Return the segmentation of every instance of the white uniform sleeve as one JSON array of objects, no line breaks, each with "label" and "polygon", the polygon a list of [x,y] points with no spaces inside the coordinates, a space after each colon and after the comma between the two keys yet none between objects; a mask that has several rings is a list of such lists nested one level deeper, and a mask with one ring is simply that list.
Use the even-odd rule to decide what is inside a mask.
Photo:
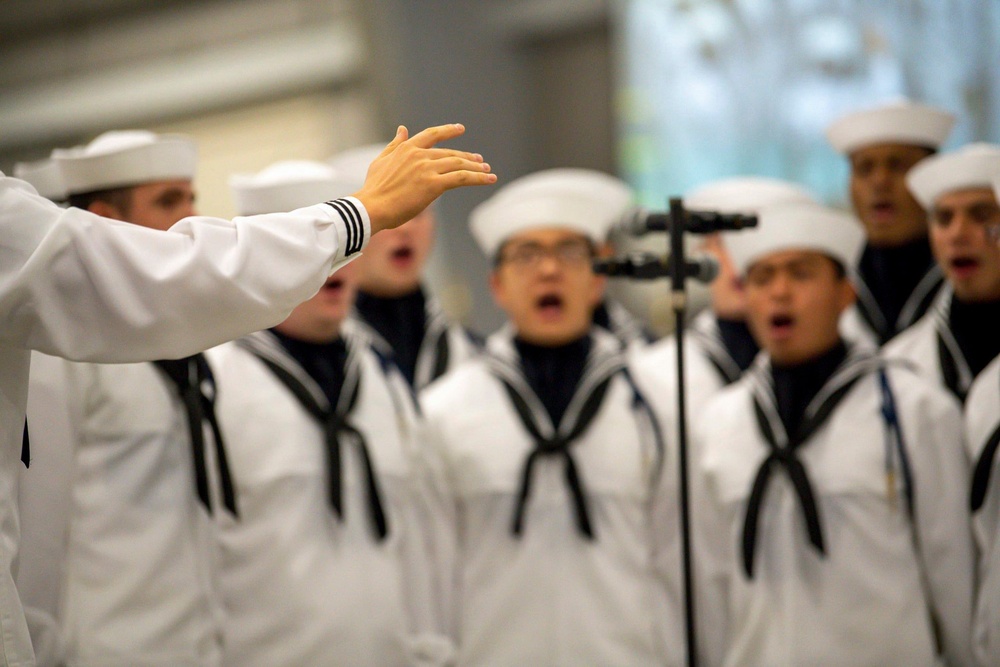
[{"label": "white uniform sleeve", "polygon": [[26,183],[0,175],[0,226],[3,238],[0,257],[0,344],[86,361],[121,362],[184,356],[282,321],[294,306],[315,294],[329,274],[362,248],[370,236],[370,221],[362,204],[354,197],[304,208],[289,213],[238,218],[232,221],[203,217],[184,218],[166,233],[108,220],[77,209],[62,209],[35,194]]},{"label": "white uniform sleeve", "polygon": [[974,664],[971,649],[971,624],[975,563],[973,541],[968,509],[969,487],[965,452],[962,441],[961,412],[956,402],[942,390],[927,398],[916,412],[920,421],[903,434],[907,439],[907,453],[912,457],[914,469],[916,529],[920,552],[940,630],[946,663],[953,666]]}]

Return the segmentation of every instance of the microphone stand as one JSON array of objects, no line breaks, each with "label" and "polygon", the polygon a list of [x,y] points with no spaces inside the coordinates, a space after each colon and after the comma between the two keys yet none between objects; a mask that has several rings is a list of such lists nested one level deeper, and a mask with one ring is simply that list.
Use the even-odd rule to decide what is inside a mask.
[{"label": "microphone stand", "polygon": [[666,262],[650,254],[634,255],[623,259],[599,260],[593,265],[596,273],[640,279],[669,278],[671,283],[671,307],[675,317],[675,332],[677,363],[677,421],[681,547],[686,635],[687,667],[697,667],[696,612],[693,574],[686,406],[685,357],[684,353],[685,319],[687,306],[686,281],[689,276],[709,283],[718,271],[698,271],[697,263],[688,262],[685,255],[684,233],[706,234],[727,230],[736,230],[756,226],[758,220],[754,216],[685,210],[681,198],[673,197],[669,199],[669,213],[643,213],[627,222],[626,231],[635,235],[653,231],[668,231],[669,258]]},{"label": "microphone stand", "polygon": [[684,334],[687,303],[686,282],[684,237],[684,209],[680,198],[674,197],[669,200],[671,223],[669,227],[670,267],[671,296],[670,303],[674,314],[677,368],[677,419],[681,545],[687,652],[687,663],[689,667],[697,667],[696,621],[691,539],[688,452],[686,421],[686,390],[684,356]]}]

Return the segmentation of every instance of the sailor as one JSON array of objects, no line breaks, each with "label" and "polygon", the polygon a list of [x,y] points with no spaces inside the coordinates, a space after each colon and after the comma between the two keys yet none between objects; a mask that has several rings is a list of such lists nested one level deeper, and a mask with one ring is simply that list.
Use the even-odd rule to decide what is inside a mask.
[{"label": "sailor", "polygon": [[827,128],[827,138],[835,150],[847,157],[850,165],[850,197],[853,209],[865,228],[866,244],[857,267],[856,287],[858,296],[856,306],[846,313],[843,324],[845,336],[880,346],[916,322],[928,309],[942,283],[941,269],[934,262],[928,241],[927,213],[906,187],[905,177],[912,167],[937,151],[947,138],[954,123],[954,116],[944,110],[903,100],[851,113],[838,119]]},{"label": "sailor", "polygon": [[[225,610],[223,664],[244,667],[282,665],[444,665],[454,655],[436,601],[429,549],[436,527],[444,527],[423,465],[413,394],[397,366],[371,348],[361,329],[348,317],[357,287],[358,262],[335,272],[316,296],[298,306],[284,323],[211,350],[209,356],[221,389],[217,409],[228,442],[234,483],[240,493],[240,516],[220,521],[221,579]],[[240,214],[257,214],[296,208],[303,202],[333,198],[339,187],[335,170],[322,162],[290,161],[277,163],[256,174],[232,176],[231,185]]]},{"label": "sailor", "polygon": [[676,582],[657,570],[662,563],[677,561],[660,554],[676,550],[673,484],[665,463],[665,445],[645,397],[637,388],[618,339],[592,323],[593,311],[601,299],[605,280],[592,272],[592,259],[618,209],[597,191],[580,194],[554,182],[512,198],[503,190],[473,210],[470,223],[474,238],[495,266],[489,281],[495,299],[508,316],[508,325],[488,339],[484,352],[421,393],[430,449],[443,468],[456,546],[446,566],[457,583],[452,607],[460,665],[679,665],[683,659],[683,625]]},{"label": "sailor", "polygon": [[[686,400],[689,415],[698,415],[709,398],[722,388],[736,381],[751,364],[759,349],[746,323],[746,306],[743,286],[726,249],[726,239],[731,233],[716,233],[705,237],[701,248],[718,261],[719,273],[710,285],[710,307],[696,316],[688,326],[685,350]],[[756,214],[763,206],[785,202],[813,202],[812,196],[802,186],[772,178],[748,176],[725,179],[708,183],[691,191],[683,200],[686,209],[732,214],[737,213]],[[677,367],[676,338],[672,336],[655,344],[642,356],[640,365],[642,380],[657,383],[648,390],[661,396],[675,397]]]},{"label": "sailor", "polygon": [[944,272],[947,284],[936,299],[930,311],[916,324],[886,347],[886,355],[912,363],[923,375],[945,386],[963,402],[974,379],[1000,351],[1000,339],[995,333],[1000,321],[1000,249],[991,234],[1000,223],[1000,207],[991,186],[992,180],[1000,175],[1000,145],[970,144],[958,150],[928,159],[913,169],[907,177],[908,185],[921,205],[931,212],[930,238],[936,260]]},{"label": "sailor", "polygon": [[[376,343],[391,351],[396,362],[416,392],[476,353],[478,344],[473,334],[447,316],[438,301],[424,284],[423,271],[432,251],[437,223],[434,207],[427,207],[404,225],[389,233],[378,236],[369,244],[360,263],[359,290],[355,307],[360,318],[373,329],[380,339]],[[353,192],[364,179],[369,164],[382,148],[380,144],[349,149],[330,158],[327,162],[337,170],[341,188],[337,195]]]},{"label": "sailor", "polygon": [[[1000,469],[1000,369],[999,355],[978,375],[971,388],[965,404],[965,431],[972,467],[970,506],[973,517],[973,525],[980,556],[978,575],[979,585],[973,631],[973,649],[981,665],[1000,664]],[[1000,200],[1000,176],[994,182],[994,195]],[[1000,226],[994,224],[992,231],[994,241],[1000,240]]]},{"label": "sailor", "polygon": [[853,302],[854,290],[847,272],[860,254],[864,233],[849,215],[815,204],[782,204],[762,209],[759,229],[735,233],[726,243],[746,287],[748,322],[763,352],[743,377],[710,400],[694,429],[709,519],[700,526],[714,546],[698,556],[715,576],[703,578],[698,605],[723,605],[725,622],[702,628],[707,642],[725,645],[724,665],[933,665],[941,657],[948,665],[972,665],[969,642],[973,579],[973,548],[967,508],[966,462],[961,448],[960,408],[949,394],[901,365],[888,363],[870,347],[843,339],[838,330],[839,317]]},{"label": "sailor", "polygon": [[[4,369],[0,418],[8,464],[3,473],[6,492],[0,505],[5,544],[0,580],[2,654],[9,665],[33,665],[32,650],[11,568],[19,539],[14,463],[22,451],[30,349],[89,361],[126,362],[169,356],[182,356],[279,320],[297,303],[310,295],[333,268],[359,251],[373,233],[400,223],[448,188],[494,180],[478,155],[431,148],[437,141],[460,135],[462,126],[440,126],[409,138],[404,127],[373,167],[364,188],[354,197],[314,206],[284,215],[226,221],[208,218],[188,218],[165,233],[111,221],[77,209],[63,210],[44,200],[25,182],[0,176],[0,218],[9,250],[0,300],[5,323],[0,365]],[[50,551],[37,557],[21,554],[21,572],[63,562],[69,536],[57,524],[35,524],[56,539],[37,542]],[[42,602],[52,602],[50,617],[72,612],[58,609],[63,573],[49,569],[48,576],[34,577],[47,586],[37,594]],[[144,163],[140,173],[159,178],[158,165],[174,170],[187,152],[184,142],[174,142],[171,160]],[[51,502],[101,502],[99,479],[91,479],[96,496],[69,497],[69,489],[59,487]],[[113,628],[114,639],[130,642],[133,629],[141,641],[150,629],[134,617],[126,627]],[[128,160],[113,169],[117,186],[131,177]],[[60,415],[43,415],[35,423],[70,423]],[[132,586],[117,570],[112,576],[118,586]],[[128,469],[118,481],[135,480],[136,471]],[[71,515],[65,510],[51,514],[57,522]],[[104,561],[104,569],[114,569],[115,562]],[[169,655],[163,664],[180,664]],[[147,495],[143,500],[155,504],[158,499]],[[103,619],[84,619],[99,626]],[[116,664],[99,657],[98,664]],[[112,407],[90,403],[87,408]],[[201,650],[189,645],[187,653]],[[102,416],[114,419],[113,410]]]}]

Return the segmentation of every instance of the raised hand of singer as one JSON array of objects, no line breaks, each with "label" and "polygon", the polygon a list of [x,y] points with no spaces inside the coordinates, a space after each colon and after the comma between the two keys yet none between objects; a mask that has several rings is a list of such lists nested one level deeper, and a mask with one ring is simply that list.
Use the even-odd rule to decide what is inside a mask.
[{"label": "raised hand of singer", "polygon": [[369,167],[364,185],[354,196],[363,203],[370,217],[372,233],[397,227],[413,218],[446,191],[459,187],[494,184],[497,179],[481,155],[453,149],[437,148],[437,144],[460,136],[466,130],[462,124],[450,124],[428,128],[410,138],[405,126],[400,126],[395,137]]}]

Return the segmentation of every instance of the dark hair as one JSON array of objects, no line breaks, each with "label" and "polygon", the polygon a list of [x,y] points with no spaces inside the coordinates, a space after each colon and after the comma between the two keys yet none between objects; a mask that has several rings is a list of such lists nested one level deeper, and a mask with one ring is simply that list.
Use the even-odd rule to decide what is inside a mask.
[{"label": "dark hair", "polygon": [[127,186],[92,191],[81,193],[69,194],[68,205],[86,210],[94,203],[99,201],[115,207],[126,217],[131,211],[133,187]]}]

